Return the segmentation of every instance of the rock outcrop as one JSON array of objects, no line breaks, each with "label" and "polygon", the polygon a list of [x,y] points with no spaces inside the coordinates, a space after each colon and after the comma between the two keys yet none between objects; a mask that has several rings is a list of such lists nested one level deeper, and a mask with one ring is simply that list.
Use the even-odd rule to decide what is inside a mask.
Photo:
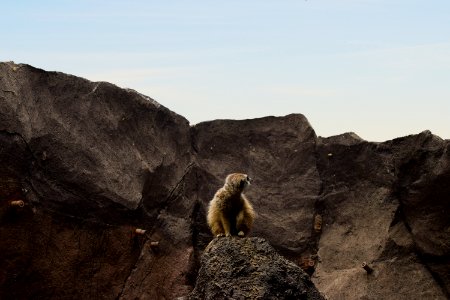
[{"label": "rock outcrop", "polygon": [[[422,184],[432,189],[437,186],[435,182],[446,181],[450,167],[448,151],[450,143],[434,136],[429,131],[420,134],[382,143],[371,143],[364,141],[356,143],[322,140],[318,143],[318,163],[324,188],[321,194],[318,209],[323,218],[323,226],[317,253],[321,260],[315,271],[313,280],[319,289],[332,299],[346,298],[395,299],[445,299],[449,289],[449,281],[443,270],[433,267],[435,263],[442,267],[448,263],[449,248],[444,240],[449,238],[449,221],[444,212],[449,211],[449,191],[445,188],[437,188],[435,193],[418,188]],[[376,271],[368,276],[360,265],[363,261],[371,264]],[[426,249],[424,245],[429,245],[435,252]],[[440,246],[433,242],[440,239]]]},{"label": "rock outcrop", "polygon": [[[55,72],[48,72],[25,65],[2,63],[0,67],[0,138],[2,143],[0,152],[2,196],[0,204],[0,254],[0,298],[116,298],[121,295],[141,297],[141,289],[137,288],[130,295],[128,285],[136,286],[134,281],[144,258],[151,261],[153,271],[143,270],[146,280],[143,286],[151,299],[163,297],[170,298],[177,292],[186,294],[191,287],[178,277],[183,277],[190,266],[185,254],[192,251],[190,222],[194,201],[184,201],[181,190],[192,167],[190,128],[186,119],[172,112],[155,101],[132,90],[125,90],[104,82],[93,83],[81,78]],[[8,201],[14,198],[25,199],[25,207],[16,209],[8,206]],[[161,254],[156,255],[150,251],[150,242],[160,241]],[[138,236],[133,233],[135,228],[147,229],[146,235]],[[175,267],[172,263],[173,259],[179,261]]]},{"label": "rock outcrop", "polygon": [[[205,221],[207,204],[228,173],[241,171],[252,175],[253,184],[246,194],[253,204],[258,215],[252,235],[264,238],[282,255],[308,272],[317,288],[330,299],[447,299],[450,291],[450,150],[450,142],[427,132],[379,143],[365,141],[353,133],[327,138],[318,137],[304,116],[297,114],[248,120],[218,120],[190,126],[187,120],[146,96],[102,82],[95,82],[57,72],[48,72],[25,65],[0,62],[0,267],[0,299],[52,298],[141,299],[171,299],[188,295],[195,285],[202,252],[212,239]],[[368,275],[360,265],[366,261],[375,271]],[[11,206],[12,200],[24,200],[24,206]],[[146,230],[145,234],[137,234],[135,228]]]},{"label": "rock outcrop", "polygon": [[324,299],[314,286],[309,277],[299,266],[281,256],[262,238],[215,238],[207,247],[204,252],[196,286],[188,299],[214,299],[304,299],[319,300]]}]

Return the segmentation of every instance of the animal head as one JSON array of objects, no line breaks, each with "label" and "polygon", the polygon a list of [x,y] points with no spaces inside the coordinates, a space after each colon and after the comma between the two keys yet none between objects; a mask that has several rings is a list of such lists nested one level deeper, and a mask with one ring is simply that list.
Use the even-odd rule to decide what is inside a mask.
[{"label": "animal head", "polygon": [[237,173],[232,173],[227,176],[225,181],[225,185],[233,188],[233,189],[242,191],[243,190],[249,185],[250,185],[251,179],[247,174]]}]

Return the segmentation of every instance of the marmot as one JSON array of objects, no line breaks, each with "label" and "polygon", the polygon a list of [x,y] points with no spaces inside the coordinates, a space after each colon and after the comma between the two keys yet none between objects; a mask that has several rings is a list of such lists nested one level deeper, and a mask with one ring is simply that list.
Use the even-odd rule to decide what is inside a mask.
[{"label": "marmot", "polygon": [[232,173],[227,176],[223,187],[218,190],[209,204],[207,219],[208,224],[214,236],[224,236],[237,235],[242,237],[248,234],[252,226],[255,216],[255,214],[252,206],[243,193],[244,189],[250,184],[250,178],[246,174],[236,173]]}]

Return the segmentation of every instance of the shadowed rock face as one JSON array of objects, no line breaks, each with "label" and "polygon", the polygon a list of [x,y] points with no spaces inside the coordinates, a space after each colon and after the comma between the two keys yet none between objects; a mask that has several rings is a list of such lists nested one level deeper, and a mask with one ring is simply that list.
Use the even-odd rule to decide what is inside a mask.
[{"label": "shadowed rock face", "polygon": [[[189,126],[187,120],[149,98],[131,90],[125,90],[104,82],[96,83],[61,73],[47,72],[25,65],[0,62],[0,278],[0,299],[26,299],[30,298],[169,299],[188,295],[194,287],[202,253],[212,238],[205,221],[207,205],[229,172],[245,172],[254,179],[246,194],[258,213],[252,235],[265,238],[281,254],[310,273],[317,288],[331,299],[447,299],[450,289],[450,159],[449,142],[426,132],[381,143],[368,142],[351,133],[328,138],[317,137],[305,117],[299,114],[238,121],[220,120]],[[24,199],[25,207],[10,207],[10,200]],[[369,275],[360,267],[366,261],[375,271]],[[144,235],[134,234],[136,227],[147,230]]]},{"label": "shadowed rock face", "polygon": [[[109,83],[96,83],[61,73],[47,72],[24,65],[1,63],[0,68],[0,159],[2,163],[0,183],[3,187],[0,208],[1,257],[0,298],[52,297],[57,298],[116,298],[123,293],[130,296],[126,285],[134,285],[135,264],[138,270],[144,255],[154,265],[143,286],[152,292],[149,297],[153,299],[163,296],[170,297],[172,290],[169,282],[179,282],[183,290],[183,281],[177,278],[188,265],[176,255],[179,265],[168,271],[172,266],[173,247],[187,254],[191,248],[190,223],[193,201],[183,201],[181,190],[188,177],[191,162],[190,127],[185,119],[163,107],[153,100],[134,91],[121,89]],[[23,198],[27,205],[14,212],[8,206],[9,198]],[[152,241],[160,241],[161,253],[155,256],[148,245]],[[146,236],[135,236],[132,232],[137,227],[147,229]],[[25,289],[31,282],[39,287]],[[135,288],[134,293],[141,293],[141,289]],[[161,284],[162,277],[169,283]],[[112,285],[118,288],[104,288]]]}]

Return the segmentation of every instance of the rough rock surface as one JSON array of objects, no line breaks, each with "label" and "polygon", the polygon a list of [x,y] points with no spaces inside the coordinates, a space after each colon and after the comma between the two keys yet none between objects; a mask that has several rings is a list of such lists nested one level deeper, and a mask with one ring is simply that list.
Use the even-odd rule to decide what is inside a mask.
[{"label": "rough rock surface", "polygon": [[[190,128],[187,120],[162,106],[155,101],[132,90],[125,90],[104,82],[90,82],[84,79],[56,72],[48,72],[25,65],[0,63],[0,138],[2,142],[0,151],[2,196],[0,204],[1,225],[0,262],[0,298],[39,298],[44,297],[65,298],[116,298],[129,290],[123,286],[135,284],[130,272],[138,266],[144,253],[150,255],[154,268],[144,285],[151,292],[151,298],[164,297],[173,298],[171,286],[174,281],[186,294],[191,286],[178,279],[190,268],[180,260],[178,265],[173,267],[170,257],[176,254],[169,249],[176,248],[180,251],[192,249],[190,233],[190,216],[195,202],[183,201],[180,190],[191,168]],[[25,199],[26,206],[16,211],[8,206],[8,201],[13,198]],[[160,241],[161,255],[148,252],[147,242]],[[148,230],[145,236],[136,236],[131,232],[138,227]],[[30,282],[37,287],[24,289]],[[167,277],[168,264],[172,275]],[[112,285],[118,288],[106,288]]]},{"label": "rough rock surface", "polygon": [[[430,190],[421,192],[413,186],[420,182],[429,188],[435,186],[436,177],[442,179],[442,175],[449,172],[448,155],[449,141],[444,141],[428,132],[424,132],[418,135],[402,138],[382,143],[371,143],[364,141],[353,143],[334,141],[330,143],[328,139],[322,139],[318,144],[318,163],[323,184],[318,210],[323,217],[323,226],[318,248],[319,263],[312,279],[319,289],[332,299],[348,298],[389,299],[445,299],[450,287],[448,277],[442,269],[448,270],[449,247],[445,240],[450,238],[449,228],[450,223],[444,212],[450,212],[449,190],[443,186],[437,189],[434,195]],[[376,271],[368,276],[361,267],[361,262],[368,262]],[[424,245],[430,245],[434,252],[428,252]],[[414,223],[422,221],[421,225],[414,228]],[[444,269],[433,268],[435,263]],[[440,245],[433,241],[440,240]]]},{"label": "rough rock surface", "polygon": [[252,203],[257,209],[257,217],[255,223],[253,235],[262,236],[270,240],[271,244],[284,254],[294,257],[300,253],[314,250],[310,249],[314,242],[315,235],[311,230],[315,206],[321,186],[319,174],[316,164],[315,149],[315,133],[304,116],[300,115],[290,115],[283,118],[270,117],[252,120],[235,121],[229,120],[221,120],[202,123],[193,127],[193,144],[197,154],[195,158],[199,168],[209,173],[208,179],[211,183],[203,194],[203,203],[205,207],[217,188],[221,186],[226,175],[234,171],[248,173],[253,179],[252,185],[246,193]]},{"label": "rough rock surface", "polygon": [[246,238],[228,237],[215,239],[206,247],[201,260],[201,266],[198,277],[196,287],[190,295],[189,299],[300,299],[319,300],[323,298],[314,286],[309,277],[299,266],[281,256],[262,238]]},{"label": "rough rock surface", "polygon": [[[115,299],[172,299],[188,295],[195,285],[201,254],[212,238],[206,225],[205,216],[208,203],[229,172],[247,172],[254,180],[247,194],[258,214],[252,235],[264,238],[281,254],[307,271],[318,289],[330,299],[446,299],[450,295],[450,142],[426,132],[381,143],[367,142],[353,133],[326,138],[318,137],[304,116],[297,114],[248,120],[218,120],[190,126],[187,120],[145,96],[104,82],[94,82],[57,72],[48,72],[25,65],[0,62],[0,299],[54,298]],[[375,271],[368,275],[360,266],[366,261]],[[24,200],[25,207],[11,207],[11,200]],[[136,235],[135,228],[146,229],[145,235]]]}]

